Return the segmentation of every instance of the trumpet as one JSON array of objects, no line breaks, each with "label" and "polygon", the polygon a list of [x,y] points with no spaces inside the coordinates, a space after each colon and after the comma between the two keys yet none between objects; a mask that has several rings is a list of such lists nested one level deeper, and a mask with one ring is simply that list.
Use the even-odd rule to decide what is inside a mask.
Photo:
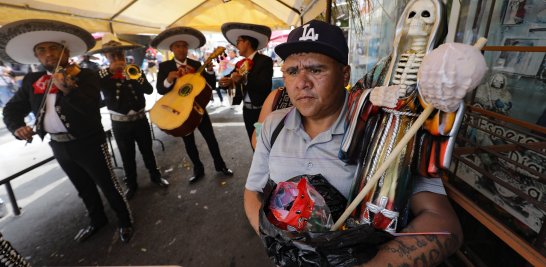
[{"label": "trumpet", "polygon": [[127,65],[126,65],[123,71],[123,75],[127,78],[125,79],[130,79],[135,80],[140,78],[141,76],[141,72],[139,67],[135,64],[129,64]]}]

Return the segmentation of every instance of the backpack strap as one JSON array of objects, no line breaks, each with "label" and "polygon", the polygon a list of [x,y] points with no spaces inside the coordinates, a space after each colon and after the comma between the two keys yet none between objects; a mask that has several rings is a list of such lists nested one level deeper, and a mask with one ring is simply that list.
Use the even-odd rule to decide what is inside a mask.
[{"label": "backpack strap", "polygon": [[272,134],[270,142],[270,147],[272,148],[279,134],[282,130],[284,127],[284,123],[289,113],[279,122],[279,123]]}]

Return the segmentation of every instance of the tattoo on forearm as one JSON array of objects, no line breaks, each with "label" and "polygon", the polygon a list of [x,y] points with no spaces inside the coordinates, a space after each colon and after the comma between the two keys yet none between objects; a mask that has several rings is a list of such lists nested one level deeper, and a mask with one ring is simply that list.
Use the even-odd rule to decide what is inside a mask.
[{"label": "tattoo on forearm", "polygon": [[[451,234],[442,242],[437,235],[432,235],[414,236],[415,244],[406,244],[402,241],[398,240],[393,240],[397,245],[388,245],[379,247],[379,250],[386,250],[398,255],[401,258],[406,258],[414,263],[406,263],[399,265],[395,265],[389,262],[388,267],[393,267],[430,266],[435,266],[443,261],[456,250],[459,246],[458,236],[455,234]],[[425,251],[417,255],[412,255],[412,252],[422,248],[428,248],[428,251]],[[407,230],[411,233],[411,228]]]}]

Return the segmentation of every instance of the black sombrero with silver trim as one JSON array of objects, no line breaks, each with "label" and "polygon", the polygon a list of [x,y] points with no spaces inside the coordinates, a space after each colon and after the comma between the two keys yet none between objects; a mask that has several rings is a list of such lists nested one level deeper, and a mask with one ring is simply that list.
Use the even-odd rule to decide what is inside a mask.
[{"label": "black sombrero with silver trim", "polygon": [[221,30],[223,35],[232,45],[237,46],[237,38],[240,36],[249,36],[254,38],[258,40],[258,50],[266,47],[270,39],[272,31],[269,27],[262,25],[251,24],[241,23],[231,22],[233,23],[226,23],[221,26]]},{"label": "black sombrero with silver trim", "polygon": [[34,47],[38,44],[46,42],[52,42],[60,44],[63,40],[66,41],[66,48],[70,50],[70,56],[75,56],[82,55],[94,46],[96,42],[92,35],[87,31],[77,26],[59,21],[38,19],[31,19],[27,20],[22,20],[10,23],[5,25],[0,28],[0,58],[11,63],[30,64],[40,63],[38,59],[34,55]]},{"label": "black sombrero with silver trim", "polygon": [[96,45],[90,51],[85,54],[90,55],[100,53],[108,53],[121,50],[131,50],[144,47],[145,46],[126,40],[117,38],[114,34],[108,33],[102,37],[97,39]]},{"label": "black sombrero with silver trim", "polygon": [[203,46],[206,42],[206,38],[200,31],[190,27],[174,27],[166,30],[162,32],[153,39],[152,40],[149,45],[155,49],[169,51],[172,43],[179,41],[185,41],[188,45],[188,49],[196,49]]}]

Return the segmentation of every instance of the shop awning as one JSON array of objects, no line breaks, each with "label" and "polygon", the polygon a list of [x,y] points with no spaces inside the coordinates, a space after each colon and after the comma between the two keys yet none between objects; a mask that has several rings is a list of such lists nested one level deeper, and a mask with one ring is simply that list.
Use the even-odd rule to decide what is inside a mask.
[{"label": "shop awning", "polygon": [[302,23],[314,18],[326,9],[326,0],[183,0],[23,0],[0,0],[0,25],[23,19],[49,19],[62,21],[79,26],[91,32],[111,32],[123,34],[156,34],[167,28],[181,26],[192,27],[204,31],[219,32],[222,24],[228,22],[254,23],[268,26],[275,30],[288,30],[292,24],[298,26]]}]

